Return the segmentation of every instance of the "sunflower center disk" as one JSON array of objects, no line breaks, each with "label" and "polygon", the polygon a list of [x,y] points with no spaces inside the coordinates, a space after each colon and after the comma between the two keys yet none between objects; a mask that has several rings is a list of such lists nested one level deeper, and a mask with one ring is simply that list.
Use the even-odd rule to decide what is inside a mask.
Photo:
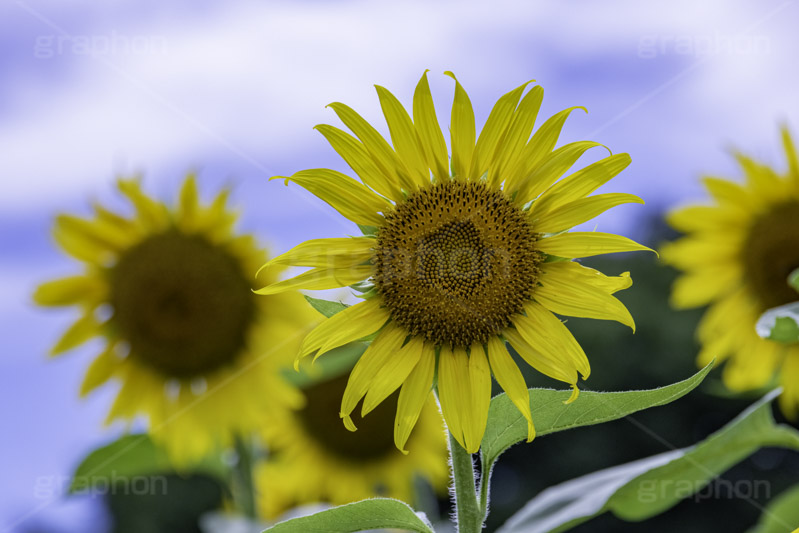
[{"label": "sunflower center disk", "polygon": [[339,415],[340,402],[349,378],[349,372],[338,377],[311,385],[303,390],[306,397],[306,404],[299,414],[299,418],[307,434],[328,452],[333,454],[344,460],[360,463],[383,458],[390,454],[399,453],[394,446],[393,435],[394,413],[396,409],[399,392],[395,392],[379,405],[365,418],[359,417],[360,408],[351,417],[358,428],[358,432],[349,432],[341,421]]},{"label": "sunflower center disk", "polygon": [[799,296],[786,282],[790,273],[799,267],[799,202],[794,201],[777,205],[757,219],[751,228],[744,247],[744,272],[747,279],[753,286],[764,310],[798,300]]},{"label": "sunflower center disk", "polygon": [[166,376],[177,378],[188,378],[203,375],[231,363],[246,346],[246,335],[256,312],[254,298],[240,265],[232,255],[201,237],[170,231],[146,239],[125,253],[111,272],[111,302],[113,309],[113,323],[123,339],[130,343],[130,354]]},{"label": "sunflower center disk", "polygon": [[511,315],[521,312],[523,302],[530,298],[537,282],[540,264],[544,257],[535,247],[538,238],[523,212],[501,192],[480,183],[454,181],[418,191],[386,215],[386,223],[378,231],[375,255],[375,284],[394,320],[414,335],[419,334],[436,343],[467,347],[476,342],[484,343],[511,323]]}]

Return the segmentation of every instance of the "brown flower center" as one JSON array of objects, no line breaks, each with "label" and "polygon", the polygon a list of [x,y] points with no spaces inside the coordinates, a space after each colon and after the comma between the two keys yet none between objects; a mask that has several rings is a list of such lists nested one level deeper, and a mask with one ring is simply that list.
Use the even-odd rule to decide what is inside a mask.
[{"label": "brown flower center", "polygon": [[233,362],[246,346],[246,337],[256,312],[254,296],[240,264],[230,253],[199,236],[186,235],[174,230],[147,238],[126,252],[111,270],[111,303],[113,310],[113,321],[121,338],[129,343],[131,355],[166,376],[177,378],[190,378],[206,374]]},{"label": "brown flower center", "polygon": [[394,320],[414,335],[420,334],[430,341],[464,347],[476,342],[484,342],[510,324],[512,315],[521,311],[523,302],[530,298],[537,282],[540,264],[545,257],[535,247],[539,235],[533,231],[525,213],[511,202],[502,191],[493,190],[483,183],[453,181],[423,189],[411,195],[386,216],[386,222],[378,231],[375,252],[375,284]]},{"label": "brown flower center", "polygon": [[344,375],[311,385],[303,390],[306,396],[306,404],[299,414],[299,418],[306,432],[327,451],[347,461],[361,463],[383,458],[391,454],[401,454],[394,446],[393,435],[394,414],[396,410],[399,392],[394,393],[364,418],[359,417],[360,407],[351,415],[358,429],[355,433],[346,429],[339,416],[339,410],[341,399],[349,377],[349,372]]},{"label": "brown flower center", "polygon": [[763,310],[799,300],[799,294],[787,284],[787,279],[790,273],[799,267],[799,202],[791,201],[775,206],[757,219],[752,226],[743,248],[744,275],[760,301]]}]

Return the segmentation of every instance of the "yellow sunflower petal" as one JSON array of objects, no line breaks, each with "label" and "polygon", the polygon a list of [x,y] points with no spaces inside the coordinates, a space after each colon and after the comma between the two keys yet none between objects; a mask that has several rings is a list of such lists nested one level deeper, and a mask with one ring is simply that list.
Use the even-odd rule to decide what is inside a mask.
[{"label": "yellow sunflower petal", "polygon": [[434,104],[428,83],[426,70],[419,81],[415,90],[413,102],[413,120],[424,150],[427,163],[437,180],[441,182],[446,181],[449,177],[448,155],[445,140],[436,115]]},{"label": "yellow sunflower petal", "polygon": [[[536,212],[542,215],[546,212],[551,211],[583,198],[617,175],[631,163],[631,157],[625,153],[620,153],[605,158],[577,171],[551,187],[534,203],[533,208]],[[639,199],[639,204],[644,202]]]},{"label": "yellow sunflower petal", "polygon": [[746,189],[740,185],[725,179],[712,177],[705,177],[702,181],[710,194],[720,205],[731,207],[747,211],[760,204],[762,200],[754,196],[750,195]]},{"label": "yellow sunflower petal", "polygon": [[625,237],[613,234],[597,232],[571,232],[557,235],[552,237],[541,239],[537,244],[538,249],[547,254],[560,257],[577,258],[587,257],[602,254],[635,251],[654,251]]},{"label": "yellow sunflower petal", "polygon": [[787,127],[782,127],[782,138],[788,164],[788,171],[793,180],[794,185],[799,185],[799,158],[789,130]]},{"label": "yellow sunflower petal", "polygon": [[291,290],[322,290],[345,287],[366,279],[371,275],[373,269],[372,265],[359,265],[351,267],[335,268],[315,268],[291,278],[275,283],[254,291],[257,295],[269,295]]},{"label": "yellow sunflower petal", "polygon": [[96,302],[106,294],[107,286],[102,280],[95,276],[73,276],[44,283],[39,286],[34,293],[33,298],[38,305],[47,306],[66,306],[83,303]]},{"label": "yellow sunflower petal", "polygon": [[507,170],[513,168],[517,165],[520,156],[531,135],[542,101],[544,92],[542,87],[536,85],[523,97],[514,113],[511,124],[503,141],[498,148],[497,159],[495,166],[489,169],[489,179],[494,179],[493,183],[506,178]]},{"label": "yellow sunflower petal", "polygon": [[744,225],[747,217],[741,217],[740,214],[733,210],[715,206],[688,206],[669,212],[666,217],[667,222],[675,229],[684,233],[695,231],[700,231],[710,229],[737,229]]},{"label": "yellow sunflower petal", "polygon": [[288,251],[273,258],[266,263],[263,268],[278,265],[315,267],[342,267],[356,265],[369,260],[372,255],[372,249],[375,245],[375,239],[364,237],[346,237],[342,238],[336,238],[314,239],[306,241]]},{"label": "yellow sunflower petal", "polygon": [[485,431],[490,403],[492,382],[491,377],[491,371],[482,345],[474,344],[471,348],[468,361],[470,396],[470,402],[462,407],[461,418],[464,422],[464,438],[467,452],[476,453],[480,446]]},{"label": "yellow sunflower petal", "polygon": [[350,415],[357,405],[367,392],[381,369],[390,364],[392,359],[396,358],[408,333],[403,329],[389,324],[370,345],[357,362],[350,375],[341,403],[340,415],[349,428],[354,427]]},{"label": "yellow sunflower petal", "polygon": [[418,336],[413,338],[404,346],[380,369],[372,382],[362,405],[362,417],[365,416],[401,386],[418,362],[425,348],[424,339]]},{"label": "yellow sunflower petal", "polygon": [[380,300],[375,297],[347,308],[327,319],[305,336],[299,352],[298,358],[304,357],[318,350],[317,357],[332,349],[368,336],[382,328],[389,318],[389,312],[384,308],[380,307]]},{"label": "yellow sunflower petal", "polygon": [[341,130],[329,125],[322,124],[315,127],[326,139],[335,150],[361,179],[363,183],[380,194],[395,201],[402,199],[402,194],[397,183],[389,178],[377,165],[361,141]]},{"label": "yellow sunflower petal", "polygon": [[519,332],[526,341],[540,351],[548,355],[553,359],[567,357],[585,380],[589,377],[591,371],[589,362],[582,348],[565,325],[549,311],[539,303],[528,301],[522,305],[527,316],[519,315],[513,318],[513,322]]},{"label": "yellow sunflower petal", "polygon": [[730,330],[728,324],[743,323],[755,323],[761,312],[760,304],[751,297],[748,288],[738,287],[730,293],[719,299],[710,306],[703,316],[697,328],[697,337],[702,343],[706,343]]},{"label": "yellow sunflower petal", "polygon": [[551,152],[556,144],[564,124],[569,115],[576,109],[581,109],[587,113],[585,107],[575,106],[562,111],[549,118],[534,134],[523,150],[517,164],[510,168],[506,180],[506,190],[513,192],[523,185],[523,180],[529,176],[544,157]]},{"label": "yellow sunflower petal", "polygon": [[744,235],[730,232],[723,236],[723,237],[715,232],[711,234],[695,234],[664,244],[661,249],[661,259],[666,263],[684,270],[691,270],[716,266],[724,266],[730,262],[736,261],[743,244]]},{"label": "yellow sunflower petal", "polygon": [[[542,233],[558,233],[590,220],[611,208],[628,203],[644,204],[643,200],[635,195],[623,193],[609,193],[578,199],[547,211],[538,217],[534,224],[535,230]],[[531,217],[536,218],[536,202],[533,206]]]},{"label": "yellow sunflower petal", "polygon": [[383,215],[377,214],[391,207],[389,203],[366,187],[348,176],[336,171],[328,169],[310,169],[298,172],[289,177],[277,176],[269,179],[283,179],[287,182],[293,181],[326,202],[342,215],[355,223],[367,225],[381,225],[384,221]]},{"label": "yellow sunflower petal", "polygon": [[574,261],[558,261],[556,262],[544,263],[541,267],[543,275],[570,276],[597,287],[611,294],[629,288],[632,284],[632,280],[628,271],[616,276],[607,276],[599,271],[582,265]]},{"label": "yellow sunflower petal", "polygon": [[570,359],[559,357],[553,359],[549,354],[545,354],[530,345],[521,335],[517,329],[513,328],[506,328],[502,333],[503,335],[519,355],[531,366],[543,374],[557,380],[569,383],[576,383],[578,379],[577,369]]},{"label": "yellow sunflower petal", "polygon": [[[481,176],[487,171],[494,161],[495,155],[501,144],[514,112],[525,89],[533,80],[523,84],[502,96],[493,107],[477,139],[470,166],[469,175],[475,178]],[[499,183],[490,183],[495,186]]]},{"label": "yellow sunflower petal", "polygon": [[628,326],[635,332],[635,326],[633,318],[623,303],[599,286],[587,283],[581,277],[573,276],[570,272],[559,270],[544,273],[540,279],[541,286],[537,287],[532,297],[547,309],[559,315],[607,320],[614,320]]},{"label": "yellow sunflower petal", "polygon": [[127,233],[132,236],[139,234],[139,229],[134,222],[115,213],[105,208],[98,203],[93,203],[92,207],[94,211],[98,221],[108,225],[114,226]]},{"label": "yellow sunflower petal", "polygon": [[199,196],[195,176],[190,174],[184,182],[179,195],[176,221],[184,231],[190,231],[194,229],[199,212]]},{"label": "yellow sunflower petal", "polygon": [[735,348],[740,336],[739,332],[732,330],[728,330],[709,339],[703,342],[696,359],[698,365],[706,366],[715,360],[717,366],[734,352]]},{"label": "yellow sunflower petal", "polygon": [[707,268],[686,274],[678,278],[673,285],[671,297],[671,304],[682,309],[703,306],[735,289],[741,278],[741,266],[737,264],[727,264],[712,268]]},{"label": "yellow sunflower petal", "polygon": [[506,393],[509,398],[528,422],[528,435],[527,442],[531,442],[536,435],[531,412],[529,391],[521,372],[502,341],[497,336],[493,336],[488,339],[487,348],[488,357],[491,369],[496,380]]},{"label": "yellow sunflower petal", "polygon": [[51,350],[51,355],[57,355],[74,348],[90,340],[92,337],[100,335],[101,332],[99,323],[92,312],[87,312],[82,317],[72,324],[57,342]]},{"label": "yellow sunflower petal", "polygon": [[752,333],[744,338],[736,348],[740,352],[725,362],[722,375],[724,383],[727,387],[735,391],[745,391],[764,387],[770,383],[782,359],[783,349],[779,344],[763,340]]},{"label": "yellow sunflower petal", "polygon": [[[125,377],[121,382],[122,384],[110,409],[105,420],[105,424],[111,424],[116,418],[127,419],[131,419],[137,414],[139,401],[142,395],[142,388],[136,372],[127,371]],[[181,439],[181,441],[192,440],[190,439]]]},{"label": "yellow sunflower petal", "polygon": [[468,174],[471,164],[476,139],[474,112],[468,95],[452,72],[448,71],[444,73],[455,81],[455,92],[451,114],[451,121],[450,126],[452,158],[451,163],[453,176],[458,179],[476,179],[481,176],[472,176]]},{"label": "yellow sunflower petal", "polygon": [[116,253],[130,245],[131,237],[118,227],[99,221],[86,220],[70,215],[60,215],[56,217],[54,232],[58,233],[71,234],[76,241],[82,241],[91,246]]},{"label": "yellow sunflower petal", "polygon": [[94,359],[87,370],[80,389],[80,396],[83,397],[96,388],[107,382],[118,368],[120,363],[119,359],[115,354],[116,344],[111,344]]},{"label": "yellow sunflower petal", "polygon": [[327,106],[333,109],[341,120],[360,140],[375,162],[385,174],[388,182],[399,183],[407,190],[414,190],[414,184],[396,153],[385,139],[371,125],[352,109],[344,104],[336,102]]},{"label": "yellow sunflower petal", "polygon": [[404,454],[408,454],[404,447],[430,394],[435,370],[435,348],[431,345],[425,345],[419,360],[403,384],[399,396],[395,421],[394,434],[395,445]]},{"label": "yellow sunflower petal", "polygon": [[393,94],[383,87],[376,85],[379,101],[384,114],[395,150],[411,174],[413,183],[418,187],[429,183],[429,173],[423,149],[419,137],[411,119],[406,110]]},{"label": "yellow sunflower petal", "polygon": [[166,206],[150,198],[143,193],[137,180],[133,179],[120,179],[117,183],[118,188],[128,199],[133,205],[136,210],[139,221],[149,230],[161,230],[166,228],[171,220]]},{"label": "yellow sunflower petal", "polygon": [[545,156],[530,174],[520,181],[516,200],[524,204],[534,199],[562,177],[565,172],[574,165],[579,158],[588,150],[593,147],[604,146],[599,143],[591,141],[577,141],[563,146]]},{"label": "yellow sunflower petal", "polygon": [[570,396],[567,400],[563,402],[566,406],[572,403],[578,399],[580,392],[580,390],[577,385],[574,384],[570,387],[572,388],[572,392]]},{"label": "yellow sunflower petal", "polygon": [[201,211],[200,227],[203,229],[222,229],[225,233],[233,226],[237,218],[237,214],[228,207],[227,203],[230,196],[230,189],[222,189],[216,196],[209,206]]},{"label": "yellow sunflower petal", "polygon": [[740,153],[736,153],[735,158],[743,169],[747,179],[747,185],[752,193],[767,199],[771,202],[780,202],[789,192],[790,186],[785,182],[769,167],[756,161],[751,158]]},{"label": "yellow sunflower petal", "polygon": [[469,358],[465,350],[459,347],[453,349],[445,345],[440,348],[438,378],[438,385],[439,399],[443,416],[450,432],[464,449],[468,450],[465,437],[466,426],[471,423],[471,419],[468,415],[468,407],[472,401],[470,376],[469,371]]}]

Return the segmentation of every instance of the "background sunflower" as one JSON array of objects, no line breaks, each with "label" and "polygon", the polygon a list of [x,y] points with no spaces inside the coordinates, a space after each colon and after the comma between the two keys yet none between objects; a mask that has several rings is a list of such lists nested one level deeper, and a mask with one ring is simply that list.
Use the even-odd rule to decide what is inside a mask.
[{"label": "background sunflower", "polygon": [[[105,204],[111,174],[132,174],[143,166],[153,171],[147,187],[160,195],[176,190],[187,163],[203,165],[203,183],[215,189],[233,180],[235,204],[244,208],[241,227],[250,231],[267,227],[273,248],[284,250],[306,239],[357,231],[298,187],[278,188],[264,178],[310,165],[345,170],[345,165],[307,125],[324,119],[323,105],[333,98],[352,98],[367,119],[378,121],[380,109],[368,91],[374,81],[400,88],[399,99],[408,100],[421,68],[456,71],[470,92],[480,126],[503,88],[535,77],[549,90],[542,111],[551,114],[578,101],[592,111],[588,118],[578,113],[563,130],[564,141],[590,138],[633,153],[634,165],[614,179],[616,187],[647,199],[648,208],[619,207],[598,218],[599,231],[621,232],[651,246],[675,235],[648,220],[666,207],[699,194],[695,176],[709,168],[730,176],[737,172],[720,147],[733,141],[765,161],[779,162],[769,116],[797,123],[797,71],[790,69],[799,41],[794,25],[798,5],[779,1],[751,2],[655,0],[646,4],[478,2],[335,3],[229,1],[222,3],[124,1],[71,8],[60,2],[0,2],[4,82],[0,87],[0,171],[4,177],[0,201],[0,328],[4,341],[0,385],[4,483],[0,485],[0,529],[82,533],[112,530],[102,498],[62,497],[65,483],[82,457],[109,434],[100,424],[117,388],[103,387],[84,400],[72,393],[101,342],[97,339],[52,362],[42,357],[71,316],[30,306],[31,287],[56,273],[70,271],[69,259],[53,250],[49,230],[53,210],[82,211],[87,196],[99,191]],[[637,334],[618,324],[571,318],[568,325],[592,359],[591,389],[651,388],[692,374],[693,361],[680,355],[697,352],[691,336],[699,311],[675,312],[665,304],[672,272],[646,253],[619,262],[589,258],[584,263],[609,274],[632,270],[636,285],[617,294],[636,318]],[[532,461],[529,446],[511,448],[496,471],[489,530],[496,529],[511,512],[549,485],[602,468],[667,450],[663,443],[626,421],[583,430],[579,444],[573,432],[538,440]],[[723,400],[698,391],[674,406],[636,415],[636,421],[680,447],[692,444],[746,407],[746,400]],[[689,501],[646,525],[652,531],[737,531],[755,523],[760,510],[738,498]],[[799,477],[795,460],[772,448],[759,453],[724,479],[770,479],[772,497]],[[640,531],[641,524],[627,524],[607,515],[575,531]],[[451,81],[431,78],[431,90],[437,102],[451,96]],[[550,382],[519,361],[528,385],[551,386]],[[181,508],[171,503],[149,517],[162,522]],[[145,517],[143,507],[131,508],[125,516]],[[186,482],[187,500],[201,501]],[[114,513],[128,501],[116,494]],[[166,525],[143,530],[172,533]]]},{"label": "background sunflower", "polygon": [[199,460],[210,451],[230,445],[233,435],[249,433],[260,427],[275,409],[297,405],[301,396],[281,379],[273,363],[296,351],[303,332],[315,321],[313,313],[296,293],[263,299],[252,295],[249,279],[266,254],[258,249],[252,236],[234,233],[235,214],[226,207],[227,192],[222,192],[207,206],[200,203],[194,178],[190,175],[185,181],[174,209],[144,195],[136,180],[120,180],[118,186],[135,210],[129,218],[95,204],[93,219],[59,215],[53,233],[55,239],[65,252],[84,264],[83,274],[43,283],[33,297],[39,305],[76,307],[81,315],[51,349],[56,356],[98,336],[105,344],[86,372],[80,391],[83,396],[112,379],[118,380],[121,385],[106,421],[131,421],[141,414],[149,419],[148,429],[156,440],[166,447],[175,462],[185,465]]},{"label": "background sunflower", "polygon": [[799,294],[787,284],[789,275],[799,267],[799,164],[796,151],[788,130],[783,129],[783,142],[788,164],[787,172],[781,173],[740,153],[735,155],[745,175],[745,183],[739,183],[709,176],[702,181],[713,199],[713,205],[684,207],[671,213],[667,218],[672,227],[688,235],[661,248],[664,261],[686,272],[674,284],[671,301],[677,308],[688,308],[710,305],[698,326],[697,336],[702,346],[697,363],[701,366],[714,359],[725,362],[723,377],[725,385],[736,392],[766,387],[776,378],[785,389],[779,400],[784,412],[795,420],[799,411],[799,346],[763,339],[756,334],[755,325],[762,313],[768,309],[799,300]]},{"label": "background sunflower", "polygon": [[292,412],[284,412],[282,417],[271,425],[264,438],[271,444],[269,459],[256,471],[261,513],[270,521],[293,507],[321,502],[338,505],[378,496],[396,498],[412,504],[418,503],[420,483],[426,483],[441,495],[446,490],[448,475],[445,430],[433,396],[429,397],[421,413],[419,422],[408,442],[408,454],[402,454],[393,444],[393,415],[398,397],[397,392],[376,409],[375,415],[362,420],[358,416],[358,432],[349,432],[338,420],[338,405],[347,382],[347,374],[317,377],[302,387],[305,405]]}]

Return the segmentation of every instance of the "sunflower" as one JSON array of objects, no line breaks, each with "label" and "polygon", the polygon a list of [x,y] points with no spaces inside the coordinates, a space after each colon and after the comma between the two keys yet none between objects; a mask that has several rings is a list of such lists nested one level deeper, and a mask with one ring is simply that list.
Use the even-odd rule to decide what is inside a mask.
[{"label": "sunflower", "polygon": [[788,131],[784,128],[782,135],[789,168],[785,176],[740,153],[735,156],[745,175],[745,182],[740,184],[716,177],[705,177],[704,184],[713,199],[713,205],[689,206],[674,211],[667,217],[670,225],[687,235],[662,247],[662,257],[666,262],[685,272],[674,284],[671,299],[676,308],[689,308],[710,305],[696,330],[701,347],[697,360],[701,366],[713,359],[726,360],[722,378],[726,386],[735,392],[765,387],[779,374],[785,393],[779,398],[784,412],[794,418],[799,414],[799,345],[788,345],[760,338],[754,329],[758,318],[767,309],[798,300],[799,296],[788,284],[789,274],[799,267],[799,165],[796,151]]},{"label": "sunflower", "polygon": [[491,392],[492,374],[527,420],[529,440],[535,436],[525,380],[505,346],[506,340],[534,369],[573,386],[572,401],[577,397],[578,372],[586,379],[591,371],[586,355],[564,324],[553,314],[615,320],[634,328],[633,318],[613,293],[632,284],[628,273],[611,278],[569,259],[608,253],[649,249],[618,234],[566,231],[619,204],[643,201],[629,193],[587,196],[630,164],[628,154],[614,154],[560,179],[584,152],[601,144],[584,140],[554,149],[563,124],[575,107],[556,113],[531,136],[544,91],[537,85],[525,94],[529,81],[503,96],[493,108],[480,135],[476,139],[473,109],[466,92],[455,78],[455,92],[450,125],[451,160],[438,122],[425,72],[415,90],[412,117],[386,88],[376,86],[393,147],[355,111],[340,102],[329,105],[355,136],[329,125],[316,126],[362,181],[330,169],[303,170],[285,178],[306,188],[363,229],[363,236],[309,240],[265,264],[313,267],[300,275],[265,287],[260,294],[272,294],[291,289],[327,289],[354,284],[365,292],[363,301],[329,318],[305,338],[298,357],[319,356],[337,346],[376,333],[375,339],[352,370],[339,412],[349,430],[357,429],[350,417],[361,399],[364,416],[399,388],[394,435],[396,446],[402,451],[436,377],[440,406],[450,432],[469,453],[478,450],[485,428]]},{"label": "sunflower", "polygon": [[264,440],[270,443],[270,458],[256,470],[261,515],[270,520],[295,506],[320,502],[341,505],[377,496],[396,498],[412,504],[416,479],[426,479],[438,493],[446,489],[448,477],[447,456],[443,424],[431,393],[422,409],[420,417],[407,445],[412,454],[404,455],[394,447],[392,417],[398,398],[397,391],[375,409],[373,415],[360,421],[358,433],[349,432],[338,420],[338,403],[347,383],[347,374],[315,380],[303,388],[304,406],[293,412],[283,411],[284,418],[273,423]]},{"label": "sunflower", "polygon": [[229,445],[232,436],[258,428],[270,406],[283,405],[288,408],[302,401],[298,392],[284,383],[271,364],[283,353],[296,354],[302,335],[315,317],[297,294],[284,294],[264,299],[253,295],[249,279],[255,267],[266,259],[251,235],[238,235],[232,230],[237,216],[226,207],[227,191],[221,193],[208,205],[201,205],[194,177],[190,176],[184,182],[175,209],[145,196],[136,180],[120,180],[117,187],[133,206],[135,214],[128,218],[96,204],[91,219],[61,214],[56,220],[53,235],[63,251],[85,264],[83,274],[43,283],[36,291],[33,299],[42,306],[75,306],[81,315],[52,348],[52,355],[60,354],[99,336],[105,344],[88,369],[79,392],[82,396],[115,377],[121,385],[106,422],[121,419],[129,421],[140,415],[148,416],[150,431],[178,463],[194,462],[215,447]]}]

